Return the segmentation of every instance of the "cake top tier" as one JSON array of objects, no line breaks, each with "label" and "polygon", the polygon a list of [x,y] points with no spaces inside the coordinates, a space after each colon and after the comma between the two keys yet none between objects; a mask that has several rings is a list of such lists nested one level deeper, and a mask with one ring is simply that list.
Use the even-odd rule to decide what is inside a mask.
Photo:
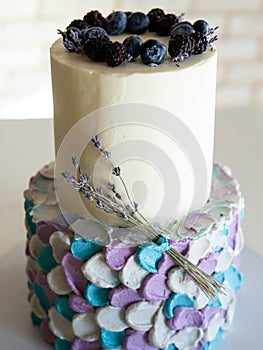
[{"label": "cake top tier", "polygon": [[97,66],[100,71],[106,64],[111,67],[124,66],[130,66],[124,63],[131,62],[136,62],[132,66],[131,70],[135,69],[144,73],[148,70],[140,68],[138,64],[154,67],[166,65],[164,69],[172,69],[176,66],[180,66],[180,63],[191,58],[188,66],[201,60],[193,57],[202,55],[209,50],[213,51],[212,43],[219,38],[213,35],[217,27],[213,28],[204,20],[198,20],[193,23],[184,20],[184,13],[178,16],[174,14],[166,14],[162,9],[153,9],[146,14],[141,12],[131,12],[114,11],[105,18],[99,11],[90,11],[81,19],[76,19],[70,22],[65,31],[58,30],[58,33],[62,35],[63,43],[67,50],[81,56],[80,65],[85,61],[82,59],[87,57],[94,61],[94,70]]}]

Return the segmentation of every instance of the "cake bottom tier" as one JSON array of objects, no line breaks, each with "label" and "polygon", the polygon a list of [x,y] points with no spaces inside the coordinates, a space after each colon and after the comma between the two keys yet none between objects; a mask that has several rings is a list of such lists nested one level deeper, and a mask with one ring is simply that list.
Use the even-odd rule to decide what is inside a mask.
[{"label": "cake bottom tier", "polygon": [[[41,338],[57,350],[121,349],[130,350],[193,350],[210,349],[213,343],[217,342],[233,321],[236,299],[243,279],[239,271],[240,255],[243,248],[243,237],[240,225],[244,211],[243,200],[240,195],[237,181],[233,179],[229,169],[214,165],[213,184],[210,199],[200,213],[192,213],[178,221],[171,236],[157,243],[147,242],[135,245],[120,239],[112,239],[104,247],[96,239],[90,240],[74,232],[74,222],[68,223],[61,213],[57,203],[54,189],[53,168],[51,163],[42,169],[31,179],[29,189],[25,191],[25,202],[27,237],[26,255],[27,255],[28,296],[33,324],[39,326]],[[225,294],[219,294],[211,301],[166,253],[167,244],[177,250],[204,271],[213,276],[225,286]]]}]

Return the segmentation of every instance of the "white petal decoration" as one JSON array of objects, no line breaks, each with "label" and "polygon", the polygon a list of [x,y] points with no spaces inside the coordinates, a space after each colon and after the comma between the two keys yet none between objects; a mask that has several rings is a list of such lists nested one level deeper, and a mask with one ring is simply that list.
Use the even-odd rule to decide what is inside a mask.
[{"label": "white petal decoration", "polygon": [[36,189],[29,189],[25,191],[24,192],[24,196],[27,198],[31,198],[33,201],[35,206],[36,205],[42,204],[46,201],[47,197],[47,194],[45,193],[43,193]]},{"label": "white petal decoration", "polygon": [[32,257],[28,257],[27,260],[26,267],[26,271],[27,275],[29,275],[31,271],[32,272],[35,274],[41,270],[36,260],[35,261]]},{"label": "white petal decoration", "polygon": [[96,322],[95,315],[94,313],[90,312],[91,313],[79,314],[75,315],[73,318],[72,323],[73,331],[76,337],[78,337],[83,340],[90,341],[90,342],[98,340],[99,338],[100,331]]},{"label": "white petal decoration", "polygon": [[53,162],[55,161],[51,162],[47,165],[46,165],[39,171],[42,176],[48,179],[53,179],[54,177],[54,172],[55,162]]},{"label": "white petal decoration", "polygon": [[38,235],[33,235],[30,240],[29,245],[29,251],[32,257],[36,259],[37,259],[41,251],[45,246],[42,241],[40,241],[39,237],[38,239]]},{"label": "white petal decoration", "polygon": [[148,331],[153,326],[153,322],[155,314],[159,308],[160,304],[160,303],[153,304],[153,303],[146,301],[141,301],[132,304],[128,307],[125,313],[125,317],[126,321],[129,325],[129,326],[135,330],[142,331]]},{"label": "white petal decoration", "polygon": [[39,300],[36,295],[33,295],[30,300],[30,305],[32,310],[36,315],[38,317],[41,319],[44,319],[46,317],[46,313],[45,312],[41,306],[39,302]]},{"label": "white petal decoration", "polygon": [[35,223],[37,223],[40,221],[45,221],[53,219],[58,217],[61,213],[60,209],[58,205],[38,205],[34,207],[31,212],[32,217],[32,221]]},{"label": "white petal decoration", "polygon": [[63,267],[60,265],[58,265],[50,271],[47,275],[47,279],[49,286],[53,292],[54,291],[56,294],[61,295],[66,295],[70,293],[71,291],[71,289],[67,283],[64,272]]},{"label": "white petal decoration", "polygon": [[180,331],[171,339],[172,341],[178,349],[179,350],[183,350],[196,347],[199,341],[202,339],[203,335],[203,331],[201,328],[191,327],[187,327]]},{"label": "white petal decoration", "polygon": [[219,299],[222,305],[223,310],[224,309],[228,309],[231,305],[235,304],[236,300],[236,298],[235,294],[234,294],[229,286],[229,284],[226,280],[226,282],[224,282],[225,291],[226,291],[225,295],[223,294],[219,294]]},{"label": "white petal decoration", "polygon": [[218,272],[227,270],[229,266],[230,266],[232,261],[234,257],[234,253],[232,249],[229,247],[226,249],[225,249],[219,254],[216,269],[215,267],[215,272]]},{"label": "white petal decoration", "polygon": [[222,318],[220,314],[215,314],[211,319],[208,326],[207,330],[205,330],[204,335],[204,340],[210,342],[208,341],[212,341],[216,336],[220,327],[222,327],[224,323],[224,319]]},{"label": "white petal decoration", "polygon": [[98,311],[96,315],[96,320],[99,327],[112,332],[119,332],[129,327],[126,322],[125,319],[125,309],[123,309],[115,307],[109,305],[98,309]]},{"label": "white petal decoration", "polygon": [[131,289],[138,289],[141,287],[142,283],[147,275],[149,274],[149,272],[145,270],[137,263],[135,255],[133,255],[127,260],[126,264],[119,274],[119,277],[122,283],[122,284]]},{"label": "white petal decoration", "polygon": [[85,277],[94,284],[99,287],[104,288],[113,288],[119,285],[120,281],[118,276],[118,272],[115,271],[109,268],[107,264],[106,264],[104,260],[103,253],[97,253],[82,266],[82,271]]},{"label": "white petal decoration", "polygon": [[51,330],[58,338],[70,341],[73,341],[75,337],[73,331],[72,326],[70,321],[69,321],[57,312],[55,307],[51,307],[49,310],[48,314],[50,319],[49,325]]},{"label": "white petal decoration", "polygon": [[167,348],[169,344],[170,340],[170,339],[175,332],[175,331],[170,329],[167,324],[167,320],[164,314],[163,309],[164,308],[160,308],[156,314],[154,318],[154,322],[152,327],[149,333],[149,341],[152,346],[159,348]]},{"label": "white petal decoration", "polygon": [[205,237],[202,237],[197,240],[193,240],[191,243],[191,247],[188,259],[194,264],[197,264],[201,258],[202,259],[206,255],[209,250],[211,246],[210,240]]},{"label": "white petal decoration", "polygon": [[199,310],[203,308],[208,304],[210,300],[200,288],[198,288],[197,291],[197,293],[194,300],[194,307]]},{"label": "white petal decoration", "polygon": [[90,220],[79,219],[72,223],[71,226],[72,230],[81,237],[87,240],[101,241],[106,245],[110,243],[110,238],[107,229],[107,227],[97,222],[94,222]]},{"label": "white petal decoration", "polygon": [[168,274],[168,279],[167,284],[168,286],[173,292],[181,294],[185,294],[190,297],[196,296],[197,292],[197,288],[198,288],[195,283],[191,280],[186,280],[185,277],[183,270],[180,268],[173,268]]},{"label": "white petal decoration", "polygon": [[223,324],[223,329],[227,329],[226,330],[230,328],[230,327],[233,323],[235,313],[236,303],[235,303],[231,305],[227,311],[226,317],[226,321],[224,325]]},{"label": "white petal decoration", "polygon": [[236,238],[235,250],[234,252],[235,256],[239,255],[239,253],[243,250],[244,246],[244,238],[242,229],[240,228],[237,233]]},{"label": "white petal decoration", "polygon": [[211,238],[211,246],[214,248],[221,248],[225,249],[227,248],[229,244],[228,243],[228,237],[219,233],[221,231],[219,230],[220,231],[215,231]]},{"label": "white petal decoration", "polygon": [[61,232],[57,231],[50,236],[49,242],[52,248],[53,254],[53,256],[58,263],[61,263],[63,256],[70,250],[71,240],[68,236]]}]

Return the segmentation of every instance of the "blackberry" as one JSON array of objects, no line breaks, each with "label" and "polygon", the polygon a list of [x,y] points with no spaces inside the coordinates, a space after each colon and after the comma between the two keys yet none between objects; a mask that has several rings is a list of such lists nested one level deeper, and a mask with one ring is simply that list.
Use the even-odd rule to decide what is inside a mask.
[{"label": "blackberry", "polygon": [[84,44],[83,42],[83,48],[85,55],[94,60],[95,61],[104,61],[105,59],[106,54],[107,50],[111,43],[109,37],[105,36],[101,36],[97,37],[88,39]]},{"label": "blackberry", "polygon": [[83,19],[84,21],[84,22],[88,23],[90,27],[104,27],[105,23],[105,19],[99,11],[95,10],[93,11],[91,11],[86,14]]},{"label": "blackberry", "polygon": [[118,35],[122,33],[126,28],[127,24],[127,17],[125,13],[126,12],[118,11],[113,11],[106,19],[105,28],[108,34],[111,35]]},{"label": "blackberry", "polygon": [[157,40],[153,39],[150,39],[143,43],[141,47],[140,54],[143,61],[145,65],[148,65],[152,67],[156,67],[162,63],[163,63],[166,57],[166,49],[165,45],[161,42]]},{"label": "blackberry", "polygon": [[126,28],[130,33],[135,34],[143,34],[148,29],[149,25],[149,20],[148,16],[141,12],[136,12],[132,14],[131,14],[128,19],[127,28]]},{"label": "blackberry", "polygon": [[122,44],[116,41],[116,42],[110,44],[110,45],[108,48],[106,53],[105,60],[108,65],[112,67],[116,67],[123,63],[127,57],[127,50],[125,46],[125,45]]},{"label": "blackberry", "polygon": [[195,48],[195,41],[193,37],[185,34],[176,34],[173,39],[170,40],[168,46],[168,51],[171,57],[175,59],[175,61],[180,61],[190,56],[193,52]]},{"label": "blackberry", "polygon": [[154,9],[150,10],[148,14],[149,22],[149,31],[151,32],[155,32],[156,30],[156,22],[161,19],[161,18],[165,16],[164,10],[157,8]]},{"label": "blackberry", "polygon": [[128,37],[123,41],[123,43],[127,50],[127,59],[128,61],[132,61],[140,55],[140,49],[143,42],[142,43],[142,39],[138,36],[136,35],[132,35]]},{"label": "blackberry", "polygon": [[90,26],[89,24],[85,22],[81,19],[76,19],[74,20],[65,28],[68,29],[72,27],[77,28],[81,30],[84,30],[89,28]]},{"label": "blackberry", "polygon": [[166,36],[170,35],[171,29],[171,28],[176,22],[177,24],[179,20],[177,16],[173,14],[167,14],[156,22],[156,33],[160,36]]},{"label": "blackberry", "polygon": [[63,39],[63,44],[66,48],[67,50],[71,52],[82,53],[83,49],[82,50],[82,45],[81,30],[78,28],[73,27],[69,27],[66,31],[67,32],[63,32],[60,30],[58,30],[58,34],[61,34]]},{"label": "blackberry", "polygon": [[194,54],[201,54],[205,52],[207,48],[208,44],[208,40],[205,34],[201,33],[197,31],[195,33],[191,34],[191,37],[194,39],[195,43],[195,47],[193,53]]}]

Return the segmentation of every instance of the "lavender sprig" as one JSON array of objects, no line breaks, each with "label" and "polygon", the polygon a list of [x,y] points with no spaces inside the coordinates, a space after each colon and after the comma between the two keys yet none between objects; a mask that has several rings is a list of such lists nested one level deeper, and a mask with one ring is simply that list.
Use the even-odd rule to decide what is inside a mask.
[{"label": "lavender sprig", "polygon": [[[62,176],[70,183],[85,197],[90,201],[94,202],[96,207],[108,214],[114,214],[121,219],[131,227],[135,227],[148,238],[157,244],[158,239],[161,238],[166,230],[154,227],[140,212],[138,207],[138,203],[132,202],[125,182],[121,175],[121,169],[113,164],[110,159],[110,152],[105,151],[97,135],[91,139],[95,148],[99,150],[104,158],[109,162],[112,168],[112,174],[119,178],[124,188],[126,194],[130,203],[126,204],[117,190],[115,184],[110,183],[109,188],[114,195],[105,195],[101,187],[95,188],[88,182],[89,178],[88,174],[83,175],[79,165],[80,163],[77,157],[72,157],[72,162],[76,169],[79,175],[78,178],[67,171],[62,172]],[[174,248],[171,248],[165,252],[182,268],[184,272],[188,274],[200,289],[210,298],[214,298],[219,293],[224,294],[224,288],[217,280],[200,269],[192,263]]]}]

